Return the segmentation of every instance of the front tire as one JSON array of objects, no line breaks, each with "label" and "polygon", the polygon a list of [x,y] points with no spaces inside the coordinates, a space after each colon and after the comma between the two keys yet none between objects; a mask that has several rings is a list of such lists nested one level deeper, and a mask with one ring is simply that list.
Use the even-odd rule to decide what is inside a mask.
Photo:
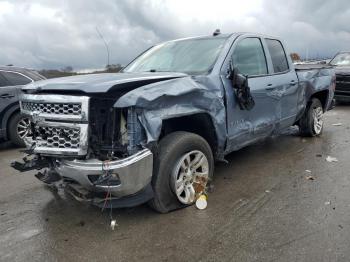
[{"label": "front tire", "polygon": [[300,120],[299,123],[299,127],[301,136],[312,137],[321,135],[321,134],[323,130],[323,122],[324,124],[323,117],[323,108],[321,103],[319,99],[315,98],[314,97],[308,105],[304,114]]},{"label": "front tire", "polygon": [[212,178],[214,167],[214,158],[210,147],[205,139],[195,134],[181,131],[172,133],[161,139],[159,145],[155,154],[154,169],[152,184],[155,196],[149,203],[152,208],[160,213],[164,213],[191,205],[196,201],[197,196],[204,191],[208,181]]},{"label": "front tire", "polygon": [[30,121],[27,116],[22,115],[19,113],[15,113],[11,118],[9,121],[8,128],[8,132],[11,142],[17,146],[21,147],[25,147],[25,144],[23,138],[29,135],[30,129]]}]

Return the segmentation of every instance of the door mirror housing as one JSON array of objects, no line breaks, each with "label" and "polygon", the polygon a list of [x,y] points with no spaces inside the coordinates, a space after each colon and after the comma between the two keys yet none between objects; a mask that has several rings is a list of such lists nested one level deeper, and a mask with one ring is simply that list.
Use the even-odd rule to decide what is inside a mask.
[{"label": "door mirror housing", "polygon": [[239,69],[236,67],[235,68],[231,59],[230,63],[229,70],[227,78],[231,80],[232,86],[234,89],[235,93],[239,106],[241,110],[251,110],[255,105],[255,103],[250,91],[250,89],[248,83],[248,75],[244,75],[240,73]]}]

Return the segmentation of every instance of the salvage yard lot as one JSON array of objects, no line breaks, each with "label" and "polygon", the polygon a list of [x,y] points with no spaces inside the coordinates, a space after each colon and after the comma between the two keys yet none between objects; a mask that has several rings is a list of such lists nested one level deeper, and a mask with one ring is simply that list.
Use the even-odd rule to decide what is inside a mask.
[{"label": "salvage yard lot", "polygon": [[[326,114],[326,123],[323,135],[318,138],[300,138],[293,127],[284,134],[231,154],[227,158],[229,164],[220,163],[216,165],[213,193],[209,193],[208,208],[200,211],[192,207],[162,215],[155,213],[145,205],[131,209],[112,210],[119,226],[113,231],[109,228],[110,214],[91,206],[73,201],[63,193],[54,194],[30,173],[19,174],[9,166],[11,161],[22,157],[18,149],[4,148],[0,150],[0,261],[25,261],[29,258],[36,261],[134,261],[138,260],[201,261],[347,261],[350,256],[350,178],[349,174],[350,166],[350,106],[339,106]],[[325,160],[327,156],[337,157],[338,162],[329,163]]]}]

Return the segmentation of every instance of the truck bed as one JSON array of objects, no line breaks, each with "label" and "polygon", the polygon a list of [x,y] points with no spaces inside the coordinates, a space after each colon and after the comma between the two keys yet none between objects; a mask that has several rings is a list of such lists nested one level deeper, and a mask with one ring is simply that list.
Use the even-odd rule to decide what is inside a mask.
[{"label": "truck bed", "polygon": [[296,71],[310,70],[315,69],[331,69],[334,67],[328,64],[297,64],[295,65],[294,66]]},{"label": "truck bed", "polygon": [[[305,101],[308,101],[313,94],[317,92],[323,91],[327,91],[328,97],[333,97],[334,90],[332,87],[335,83],[335,71],[333,67],[329,65],[321,64],[306,64],[304,65],[295,65],[295,71],[299,80],[299,87],[305,89],[305,94],[306,98]],[[328,99],[327,105],[325,105],[326,110],[332,106],[332,99]]]}]

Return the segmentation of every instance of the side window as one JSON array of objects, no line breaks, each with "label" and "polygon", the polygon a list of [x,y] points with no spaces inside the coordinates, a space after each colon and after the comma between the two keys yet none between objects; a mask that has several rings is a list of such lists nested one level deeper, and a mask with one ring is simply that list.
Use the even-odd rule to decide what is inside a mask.
[{"label": "side window", "polygon": [[287,58],[281,42],[277,40],[267,39],[266,40],[267,46],[271,57],[274,70],[275,73],[278,73],[288,71],[289,69]]},{"label": "side window", "polygon": [[19,74],[12,72],[2,72],[2,75],[7,79],[10,84],[14,86],[17,85],[24,85],[29,83],[32,82],[30,79]]},{"label": "side window", "polygon": [[263,48],[261,42],[259,38],[246,38],[238,43],[232,55],[234,65],[238,68],[241,73],[245,75],[252,76],[264,75],[268,73],[266,60]]},{"label": "side window", "polygon": [[7,86],[8,86],[8,82],[2,75],[0,71],[0,87]]}]

